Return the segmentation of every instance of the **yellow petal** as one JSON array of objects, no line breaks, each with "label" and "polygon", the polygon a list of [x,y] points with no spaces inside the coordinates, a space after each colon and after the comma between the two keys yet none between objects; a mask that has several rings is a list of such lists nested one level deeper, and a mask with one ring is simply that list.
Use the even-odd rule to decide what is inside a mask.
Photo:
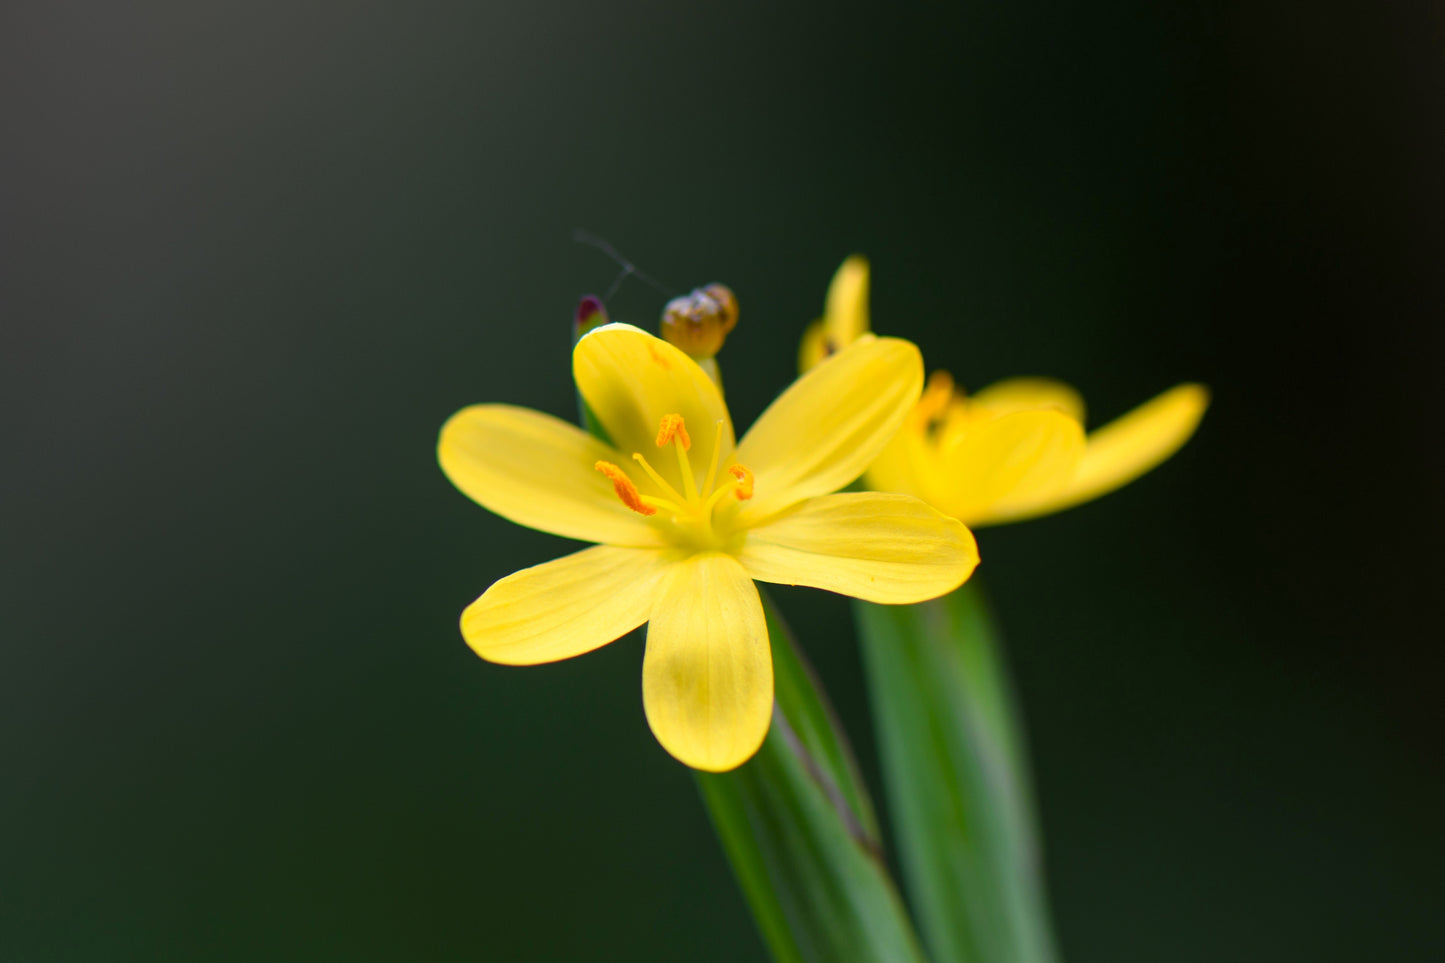
[{"label": "yellow petal", "polygon": [[751,576],[761,581],[814,587],[885,604],[917,603],[950,592],[967,580],[979,561],[975,540],[966,527],[909,495],[873,493],[842,493],[810,499],[796,511],[782,515],[750,533],[738,558]]},{"label": "yellow petal", "polygon": [[1020,411],[1044,409],[1056,409],[1082,424],[1085,420],[1085,407],[1081,395],[1069,385],[1051,379],[1039,378],[1011,378],[991,385],[973,394],[970,400],[1000,415]]},{"label": "yellow petal", "polygon": [[806,328],[800,344],[799,355],[799,372],[803,373],[815,366],[829,355],[825,340],[824,323],[821,319],[815,321]]},{"label": "yellow petal", "polygon": [[[672,345],[628,324],[612,324],[597,328],[580,339],[574,351],[573,366],[577,386],[618,449],[625,454],[642,453],[656,469],[676,487],[681,487],[681,472],[671,452],[660,458],[655,443],[662,418],[669,414],[681,414],[690,435],[696,442],[690,454],[695,472],[705,474],[712,454],[716,422],[724,422],[721,461],[724,465],[735,444],[730,418],[718,387],[694,360]],[[631,467],[630,458],[624,460],[624,467]]]},{"label": "yellow petal", "polygon": [[1193,434],[1209,403],[1209,391],[1199,384],[1183,384],[1165,392],[1089,435],[1083,458],[1068,485],[1054,494],[1035,501],[1003,506],[992,521],[1011,521],[1052,512],[1084,502],[1127,484],[1156,466],[1176,452]]},{"label": "yellow petal", "polygon": [[444,473],[462,492],[495,513],[523,525],[570,538],[621,545],[644,546],[660,544],[656,530],[619,500],[610,481],[593,467],[598,460],[619,462],[618,454],[577,427],[546,414],[510,405],[476,405],[457,412],[441,429],[437,455]]},{"label": "yellow petal", "polygon": [[768,634],[757,590],[740,564],[731,556],[713,553],[696,555],[675,565],[666,576],[650,618],[643,669],[643,693],[646,716],[654,734],[671,755],[693,768],[717,772],[733,769],[754,755],[767,733],[773,707],[773,676]]},{"label": "yellow petal", "polygon": [[1068,483],[1082,457],[1085,445],[1083,431],[1078,422],[1055,410],[1018,411],[998,418],[967,419],[963,425],[946,424],[939,435],[931,434],[925,423],[914,419],[901,430],[868,469],[865,483],[873,490],[912,494],[968,525],[987,523],[998,507],[1057,493]]},{"label": "yellow petal", "polygon": [[905,340],[867,336],[801,376],[760,417],[738,446],[737,461],[753,471],[755,495],[740,512],[739,522],[747,527],[805,498],[835,491],[857,478],[893,436],[919,397],[923,381],[922,359],[916,347]]},{"label": "yellow petal", "polygon": [[869,263],[861,255],[852,255],[845,260],[834,275],[827,292],[824,323],[827,342],[830,353],[846,348],[870,330],[869,305]]},{"label": "yellow petal", "polygon": [[926,499],[920,475],[920,468],[928,457],[925,448],[925,440],[920,431],[906,423],[894,436],[868,468],[864,480],[865,487],[875,491],[908,494]]},{"label": "yellow petal", "polygon": [[1072,479],[1085,449],[1083,430],[1078,422],[1056,410],[1022,411],[971,425],[956,441],[930,463],[919,459],[915,467],[920,476],[920,496],[942,511],[972,526],[992,516],[999,507],[1055,494]]},{"label": "yellow petal", "polygon": [[597,546],[520,571],[498,581],[464,611],[460,625],[465,640],[479,656],[493,662],[516,665],[538,664],[569,658],[598,648],[636,628],[648,619],[660,582],[670,566],[660,551]]}]

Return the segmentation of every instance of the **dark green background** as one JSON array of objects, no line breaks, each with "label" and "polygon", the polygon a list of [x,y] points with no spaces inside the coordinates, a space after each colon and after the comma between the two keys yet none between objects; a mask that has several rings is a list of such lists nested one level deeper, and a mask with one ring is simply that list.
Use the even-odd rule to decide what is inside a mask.
[{"label": "dark green background", "polygon": [[[617,4],[148,3],[7,5],[0,17],[0,855],[0,960],[752,960],[764,953],[684,770],[650,737],[639,704],[640,637],[560,665],[521,669],[482,664],[458,637],[459,610],[494,579],[569,547],[491,516],[454,491],[434,465],[436,429],[463,404],[503,400],[569,415],[569,314],[578,296],[608,287],[616,267],[569,236],[589,227],[677,289],[722,280],[738,291],[743,320],[722,359],[737,422],[747,424],[792,375],[796,340],[841,257],[857,249],[874,260],[876,328],[909,337],[972,388],[1009,374],[1052,374],[1078,385],[1103,420],[1183,379],[1209,382],[1217,401],[1183,454],[1127,490],[1061,516],[981,534],[984,576],[1002,617],[1033,734],[1058,926],[1067,961],[1441,959],[1440,591],[1442,310],[1445,306],[1445,17],[1421,4],[985,2],[925,7]],[[875,777],[876,761],[846,603],[818,592],[779,592]],[[613,299],[614,317],[653,324],[663,297],[633,280]]]}]

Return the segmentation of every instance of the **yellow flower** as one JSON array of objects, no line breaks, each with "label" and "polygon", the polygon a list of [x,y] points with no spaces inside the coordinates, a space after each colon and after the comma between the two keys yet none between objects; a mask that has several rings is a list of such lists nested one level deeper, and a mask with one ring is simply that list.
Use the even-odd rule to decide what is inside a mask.
[{"label": "yellow flower", "polygon": [[[1195,383],[1176,386],[1114,421],[1085,435],[1083,401],[1074,388],[1042,377],[1004,380],[967,397],[944,371],[936,371],[901,431],[866,472],[865,482],[872,490],[911,493],[972,527],[1031,518],[1061,510],[1105,494],[1141,476],[1176,452],[1192,436],[1210,400],[1207,389]],[[825,316],[806,329],[800,353],[800,367],[805,371],[868,333],[868,262],[855,254],[841,265],[828,290]]]},{"label": "yellow flower", "polygon": [[459,489],[488,509],[519,524],[598,545],[501,579],[465,610],[460,624],[467,643],[485,660],[509,664],[537,664],[581,655],[649,622],[643,666],[643,706],[654,735],[673,756],[695,768],[725,772],[750,758],[767,734],[773,705],[772,662],[765,619],[754,580],[817,587],[882,603],[912,603],[950,592],[964,581],[978,562],[975,542],[965,526],[906,494],[833,493],[860,475],[906,418],[922,388],[922,361],[916,347],[906,341],[868,336],[802,377],[772,403],[738,444],[720,391],[694,360],[668,343],[628,325],[610,324],[580,338],[572,360],[577,387],[614,444],[610,445],[553,416],[509,405],[477,405],[458,412],[443,426],[438,447],[441,468]]}]

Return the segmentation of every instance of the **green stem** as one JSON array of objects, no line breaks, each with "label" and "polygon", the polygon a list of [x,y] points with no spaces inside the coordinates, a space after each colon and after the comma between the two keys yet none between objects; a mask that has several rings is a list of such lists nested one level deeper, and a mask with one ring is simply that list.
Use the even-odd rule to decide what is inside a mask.
[{"label": "green stem", "polygon": [[1054,963],[1058,958],[1048,912],[1037,823],[1023,729],[995,627],[976,579],[949,596],[909,607],[855,603],[887,790],[906,886],[935,963]]},{"label": "green stem", "polygon": [[756,756],[737,770],[721,774],[696,773],[699,787],[721,841],[774,959],[782,963],[924,963],[917,937],[881,855],[876,817],[844,736],[818,684],[766,594],[763,599],[773,651],[775,683],[774,717],[768,736]]}]

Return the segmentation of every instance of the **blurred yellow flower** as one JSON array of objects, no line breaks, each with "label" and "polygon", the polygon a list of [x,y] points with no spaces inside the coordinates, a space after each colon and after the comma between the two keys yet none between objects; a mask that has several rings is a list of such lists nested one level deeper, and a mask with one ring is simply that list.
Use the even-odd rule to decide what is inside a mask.
[{"label": "blurred yellow flower", "polygon": [[502,578],[466,609],[460,624],[467,643],[485,660],[508,664],[537,664],[581,655],[649,622],[643,668],[643,706],[653,733],[671,754],[693,768],[724,772],[751,758],[768,732],[773,702],[772,662],[766,623],[754,580],[817,587],[878,602],[910,604],[950,592],[968,578],[979,558],[969,530],[913,497],[892,493],[832,493],[855,479],[878,455],[916,404],[923,380],[921,356],[909,341],[868,336],[807,373],[775,400],[736,446],[729,414],[717,385],[681,350],[632,326],[611,323],[582,337],[572,363],[577,387],[614,444],[607,444],[562,420],[529,409],[497,404],[464,408],[444,424],[437,449],[442,469],[460,490],[488,509],[520,524],[598,545]]},{"label": "blurred yellow flower", "polygon": [[[1176,452],[1192,436],[1210,400],[1207,389],[1195,383],[1176,386],[1114,421],[1085,435],[1083,401],[1076,391],[1064,383],[1042,378],[1018,378],[1002,381],[966,397],[945,371],[936,371],[902,429],[867,471],[864,484],[875,490],[914,494],[971,527],[1021,520],[1058,511],[1105,494],[1141,476]],[[843,263],[829,287],[825,316],[808,327],[802,342],[799,366],[805,371],[868,333],[868,263],[856,254]]]}]

